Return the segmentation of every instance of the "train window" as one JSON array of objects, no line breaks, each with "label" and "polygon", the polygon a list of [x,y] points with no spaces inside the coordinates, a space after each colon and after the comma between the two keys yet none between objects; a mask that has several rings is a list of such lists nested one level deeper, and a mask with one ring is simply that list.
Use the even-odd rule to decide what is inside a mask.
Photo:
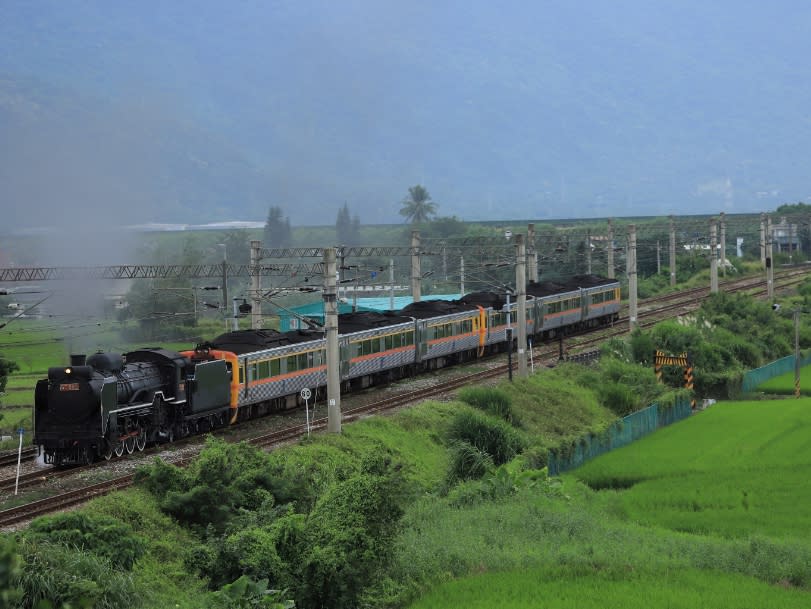
[{"label": "train window", "polygon": [[281,361],[278,357],[274,359],[270,360],[270,376],[276,376],[280,374]]},{"label": "train window", "polygon": [[248,376],[249,382],[253,381],[257,379],[257,365],[256,363],[252,363],[248,365]]},{"label": "train window", "polygon": [[471,320],[463,320],[461,326],[461,332],[463,333],[467,333],[472,332],[473,328],[473,321]]},{"label": "train window", "polygon": [[304,353],[296,356],[297,360],[297,370],[304,370],[310,367],[308,361],[308,353]]},{"label": "train window", "polygon": [[297,365],[296,356],[289,356],[286,358],[287,368],[287,372],[293,372],[297,370]]},{"label": "train window", "polygon": [[405,346],[409,346],[414,344],[414,333],[415,332],[412,331],[405,333],[403,337],[403,345]]},{"label": "train window", "polygon": [[324,352],[319,350],[312,352],[312,366],[317,367],[321,365],[325,361],[323,355]]},{"label": "train window", "polygon": [[244,381],[244,371],[242,367],[240,366],[239,368],[238,381],[241,385]]},{"label": "train window", "polygon": [[265,360],[267,361],[262,361],[258,363],[258,377],[256,378],[263,379],[270,377],[269,366],[269,361]]}]

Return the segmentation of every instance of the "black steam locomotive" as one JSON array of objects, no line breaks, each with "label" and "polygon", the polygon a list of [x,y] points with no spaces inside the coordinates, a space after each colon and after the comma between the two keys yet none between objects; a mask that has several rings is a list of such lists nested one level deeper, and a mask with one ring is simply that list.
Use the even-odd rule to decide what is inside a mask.
[{"label": "black steam locomotive", "polygon": [[35,391],[35,445],[40,445],[45,462],[60,465],[89,463],[99,458],[108,458],[144,449],[147,443],[172,440],[176,436],[185,436],[192,432],[226,424],[230,400],[231,372],[225,360],[195,361],[179,353],[158,348],[145,348],[122,355],[106,353],[71,356],[71,366],[49,368],[48,378],[38,381]]}]

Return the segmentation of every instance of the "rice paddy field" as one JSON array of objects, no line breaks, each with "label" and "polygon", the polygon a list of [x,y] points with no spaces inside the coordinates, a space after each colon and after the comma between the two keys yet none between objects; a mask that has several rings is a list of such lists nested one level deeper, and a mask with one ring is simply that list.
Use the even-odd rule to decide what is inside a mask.
[{"label": "rice paddy field", "polygon": [[[795,374],[792,370],[791,372],[775,377],[763,383],[757,387],[757,391],[767,394],[778,395],[794,395]],[[800,369],[800,389],[801,395],[806,395],[811,396],[811,367],[806,366]]]},{"label": "rice paddy field", "polygon": [[709,608],[716,609],[798,609],[807,607],[809,602],[808,593],[789,589],[775,589],[767,584],[743,576],[696,570],[674,571],[660,575],[630,572],[623,575],[594,573],[572,574],[534,570],[518,572],[486,574],[478,577],[455,581],[438,589],[411,606],[411,609],[446,609],[452,607],[463,607],[467,609],[598,609],[648,609],[652,608],[683,609]]},{"label": "rice paddy field", "polygon": [[620,495],[622,507],[629,517],[637,522],[685,532],[732,537],[746,536],[754,531],[770,536],[811,540],[811,486],[807,482],[811,467],[811,398],[721,403],[679,424],[661,430],[645,440],[612,452],[581,467],[572,474],[593,488],[624,489]]},{"label": "rice paddy field", "polygon": [[811,399],[790,399],[721,403],[626,447],[609,453],[562,477],[542,494],[521,491],[510,501],[472,509],[430,506],[410,514],[408,524],[421,532],[400,539],[404,575],[416,569],[444,570],[448,578],[410,605],[410,609],[450,607],[551,608],[787,608],[811,606],[811,458]]}]

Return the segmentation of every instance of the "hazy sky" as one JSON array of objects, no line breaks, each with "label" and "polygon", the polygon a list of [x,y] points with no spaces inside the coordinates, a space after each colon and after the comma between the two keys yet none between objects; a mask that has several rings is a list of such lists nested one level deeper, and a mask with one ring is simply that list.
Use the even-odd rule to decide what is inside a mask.
[{"label": "hazy sky", "polygon": [[443,215],[479,220],[766,211],[808,197],[810,64],[811,5],[804,2],[699,1],[525,2],[388,2],[372,1],[135,2],[3,0],[0,9],[0,195],[19,225],[108,226],[122,223],[263,220],[269,205],[280,204],[295,224],[331,224],[344,201],[367,222],[399,222],[398,206],[411,184],[426,184]]}]

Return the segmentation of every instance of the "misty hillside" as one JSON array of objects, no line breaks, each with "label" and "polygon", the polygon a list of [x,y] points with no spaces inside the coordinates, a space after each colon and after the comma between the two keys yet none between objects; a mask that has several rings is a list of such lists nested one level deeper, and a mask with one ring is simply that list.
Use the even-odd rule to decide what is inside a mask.
[{"label": "misty hillside", "polygon": [[466,219],[578,217],[760,211],[807,197],[810,80],[807,61],[811,10],[796,2],[755,3],[683,1],[666,8],[638,0],[570,6],[565,3],[410,3],[401,7],[370,1],[128,3],[6,0],[0,8],[0,177],[4,207],[14,204],[24,225],[77,208],[100,212],[113,200],[116,217],[168,222],[264,219],[269,205],[282,205],[294,224],[331,223],[344,200],[367,223],[398,221],[397,206],[411,184],[425,183],[444,214]]}]

